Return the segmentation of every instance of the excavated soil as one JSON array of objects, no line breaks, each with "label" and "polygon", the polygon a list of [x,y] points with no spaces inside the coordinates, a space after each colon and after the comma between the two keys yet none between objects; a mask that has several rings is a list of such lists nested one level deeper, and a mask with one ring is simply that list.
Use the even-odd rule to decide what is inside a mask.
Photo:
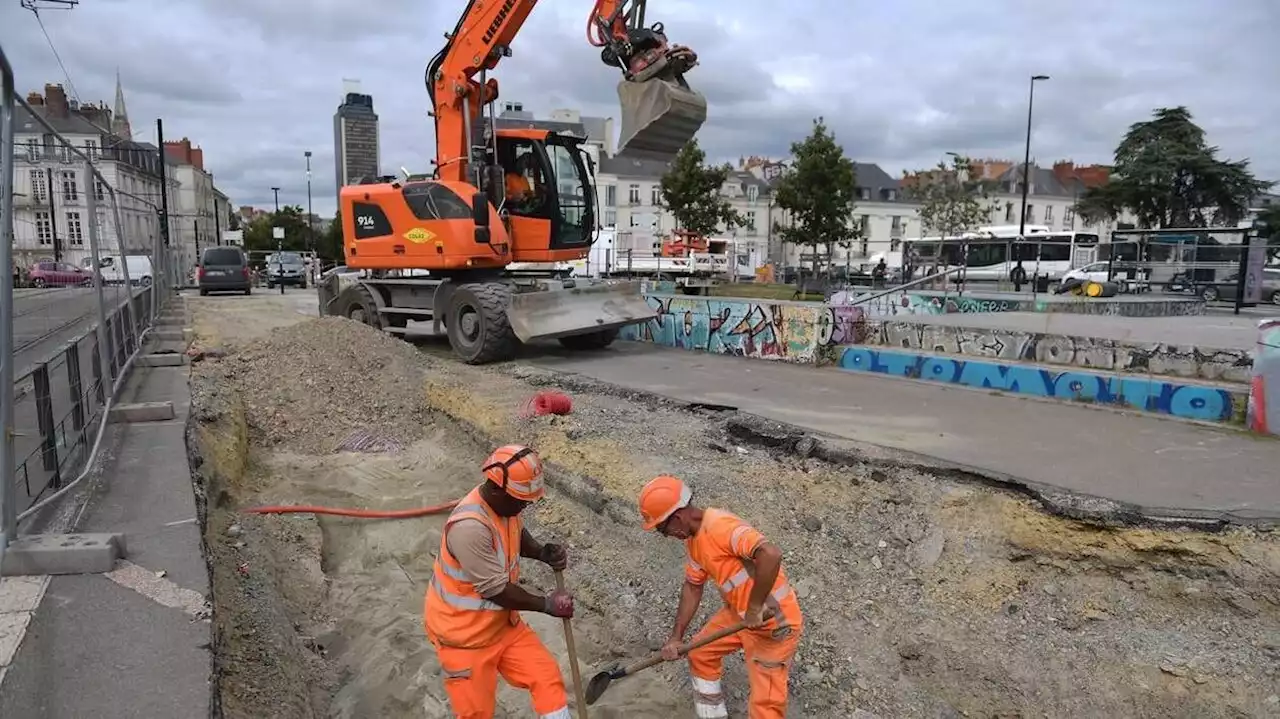
[{"label": "excavated soil", "polygon": [[[434,655],[421,630],[422,592],[439,539],[440,517],[381,522],[308,515],[245,515],[245,507],[279,502],[401,509],[457,498],[477,482],[476,465],[495,444],[521,440],[538,448],[550,465],[551,494],[530,513],[532,531],[569,544],[573,562],[567,576],[581,608],[574,626],[584,675],[656,649],[669,629],[681,580],[681,546],[639,530],[633,497],[657,473],[677,473],[692,485],[700,503],[727,508],[748,518],[782,548],[808,622],[791,681],[792,717],[1259,717],[1280,715],[1280,541],[1271,533],[1238,528],[1220,533],[1094,526],[1047,514],[1029,499],[922,467],[855,452],[823,453],[792,430],[735,413],[700,409],[514,363],[476,369],[454,362],[437,342],[414,346],[342,319],[314,319],[314,296],[191,299],[201,354],[192,365],[193,419],[189,434],[194,466],[207,498],[205,532],[213,569],[219,696],[227,717],[450,717]],[[693,716],[685,666],[673,663],[615,684],[592,710],[593,718]],[[521,410],[537,391],[564,390],[575,404],[569,416],[525,418]],[[745,716],[746,683],[740,660],[728,662],[726,683],[734,716]],[[559,621],[527,614],[530,623],[568,669]],[[499,717],[529,716],[526,696],[504,687]],[[546,591],[551,573],[529,562],[526,582]]]}]

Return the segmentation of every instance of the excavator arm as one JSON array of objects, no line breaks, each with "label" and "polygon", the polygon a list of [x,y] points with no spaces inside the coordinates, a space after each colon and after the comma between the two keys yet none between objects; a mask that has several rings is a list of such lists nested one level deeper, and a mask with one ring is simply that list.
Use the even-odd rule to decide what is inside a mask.
[{"label": "excavator arm", "polygon": [[[644,28],[646,0],[595,0],[587,25],[588,43],[601,48],[601,61],[622,71],[622,79],[618,87],[621,109],[621,136],[618,152],[653,159],[670,159],[693,137],[706,119],[706,99],[688,87],[683,75],[697,64],[697,55],[689,48],[668,43],[661,22]],[[500,94],[497,80],[488,76],[503,58],[512,56],[511,45],[535,6],[537,0],[469,0],[453,32],[446,34],[446,44],[428,64],[425,80],[432,103],[437,143],[437,179],[482,184],[480,164],[474,162],[475,150],[484,148],[474,135],[488,105],[489,121],[493,121],[492,105]]]}]

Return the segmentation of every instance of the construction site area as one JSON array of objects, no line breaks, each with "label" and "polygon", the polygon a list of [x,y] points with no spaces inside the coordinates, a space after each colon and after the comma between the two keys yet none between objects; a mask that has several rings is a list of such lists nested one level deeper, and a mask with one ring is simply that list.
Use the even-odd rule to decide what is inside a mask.
[{"label": "construction site area", "polygon": [[[1268,531],[1237,526],[1212,532],[1074,521],[977,474],[933,466],[897,451],[815,436],[726,407],[688,403],[541,368],[523,359],[483,367],[459,363],[442,338],[410,343],[346,318],[315,316],[314,294],[192,298],[191,419],[186,432],[211,572],[217,702],[224,717],[451,717],[436,653],[423,634],[423,599],[445,516],[393,520],[248,512],[255,507],[290,504],[400,511],[457,500],[481,481],[480,463],[496,446],[517,442],[536,448],[546,462],[548,496],[524,513],[536,538],[567,544],[570,561],[565,577],[578,605],[572,624],[583,676],[654,653],[669,634],[683,576],[684,546],[641,529],[636,494],[654,475],[675,474],[692,487],[696,504],[737,512],[777,545],[805,616],[805,630],[790,676],[790,717],[1256,717],[1280,714],[1280,540]],[[592,718],[694,716],[687,662],[675,661],[618,681],[589,709]],[[525,618],[571,677],[561,622],[547,615],[525,612]],[[747,684],[740,657],[726,662],[725,688],[730,716],[745,716]],[[500,684],[497,717],[529,717],[528,694]],[[525,561],[522,582],[539,594],[555,588],[549,568]],[[551,391],[571,399],[567,414],[533,413],[534,398]],[[692,626],[701,626],[719,602],[708,598]],[[555,346],[531,345],[525,355],[560,352]]]}]

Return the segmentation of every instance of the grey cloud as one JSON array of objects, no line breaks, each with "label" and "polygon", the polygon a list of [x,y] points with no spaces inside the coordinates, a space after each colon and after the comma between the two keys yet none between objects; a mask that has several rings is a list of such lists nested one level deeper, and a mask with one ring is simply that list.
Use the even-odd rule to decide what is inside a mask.
[{"label": "grey cloud", "polygon": [[[851,157],[879,163],[890,172],[935,164],[947,152],[1019,159],[1024,145],[1028,76],[1038,72],[1053,78],[1037,87],[1032,154],[1041,161],[1107,162],[1125,129],[1158,106],[1187,104],[1225,156],[1251,159],[1260,176],[1280,179],[1280,97],[1280,54],[1271,37],[1280,23],[1280,5],[1271,0],[1234,0],[1222,6],[1195,0],[1137,3],[1100,0],[1030,3],[1013,0],[955,3],[915,0],[870,4],[833,0],[796,2],[652,0],[648,21],[663,21],[671,39],[698,49],[702,63],[688,78],[710,100],[709,119],[698,139],[714,160],[733,160],[745,154],[783,156],[821,114]],[[435,150],[422,70],[462,11],[464,0],[381,0],[361,4],[343,0],[205,0],[177,3],[148,0],[101,0],[44,17],[83,98],[111,101],[116,64],[121,68],[136,129],[163,115],[167,133],[200,143],[217,182],[239,204],[271,205],[270,186],[282,186],[281,202],[305,204],[304,150],[313,150],[313,192],[317,212],[333,212],[332,121],[344,77],[360,77],[382,120],[383,168],[425,169]],[[616,73],[582,37],[590,0],[541,0],[497,75],[505,96],[541,114],[560,106],[617,118]],[[5,50],[18,67],[23,90],[62,77],[32,18],[11,1],[0,6]],[[774,73],[806,74],[814,90],[788,89]]]}]

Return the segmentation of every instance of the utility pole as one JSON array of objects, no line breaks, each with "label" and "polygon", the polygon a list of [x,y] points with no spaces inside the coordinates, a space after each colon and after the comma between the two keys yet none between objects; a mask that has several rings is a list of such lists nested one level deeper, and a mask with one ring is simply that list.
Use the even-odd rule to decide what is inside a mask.
[{"label": "utility pole", "polygon": [[200,255],[199,234],[198,220],[193,219],[193,234],[195,242],[195,251],[196,261],[199,262]]},{"label": "utility pole", "polygon": [[164,142],[163,125],[163,120],[158,117],[156,121],[157,141],[159,149],[160,196],[161,200],[160,221],[160,234],[162,241],[159,253],[164,256],[152,259],[159,265],[158,273],[167,279],[171,279],[167,250],[171,245],[168,194],[168,179],[166,154]]},{"label": "utility pole", "polygon": [[315,239],[312,210],[311,163],[312,151],[305,151],[306,165],[307,199],[308,250],[315,252]]},{"label": "utility pole", "polygon": [[274,194],[274,198],[275,212],[277,215],[280,211],[279,202],[279,198],[278,196],[280,189],[279,187],[271,187]]},{"label": "utility pole", "polygon": [[[1027,127],[1022,178],[1021,206],[1019,230],[1019,241],[1025,242],[1029,184],[1029,165],[1034,97],[1034,87],[1036,82],[1049,79],[1048,75],[1033,75],[1030,80]],[[1034,298],[1037,293],[1040,248],[1037,244],[1036,259],[1036,267],[1032,277],[1032,293]]]},{"label": "utility pole", "polygon": [[[277,284],[279,285],[280,294],[284,295],[283,268],[282,256],[283,246],[283,238],[277,238],[277,247],[276,258],[278,270]],[[278,195],[280,187],[271,187],[275,200],[275,214],[272,219],[273,231],[279,220],[279,202]]]},{"label": "utility pole", "polygon": [[220,221],[217,200],[216,202],[216,195],[213,201],[213,212],[215,224],[215,245],[220,246],[221,244],[221,234]]},{"label": "utility pole", "polygon": [[57,229],[55,201],[54,197],[56,190],[54,183],[54,176],[52,168],[46,168],[46,174],[49,191],[48,203],[48,207],[50,222],[50,230],[55,262],[61,262],[63,254],[61,242],[58,236]]}]

